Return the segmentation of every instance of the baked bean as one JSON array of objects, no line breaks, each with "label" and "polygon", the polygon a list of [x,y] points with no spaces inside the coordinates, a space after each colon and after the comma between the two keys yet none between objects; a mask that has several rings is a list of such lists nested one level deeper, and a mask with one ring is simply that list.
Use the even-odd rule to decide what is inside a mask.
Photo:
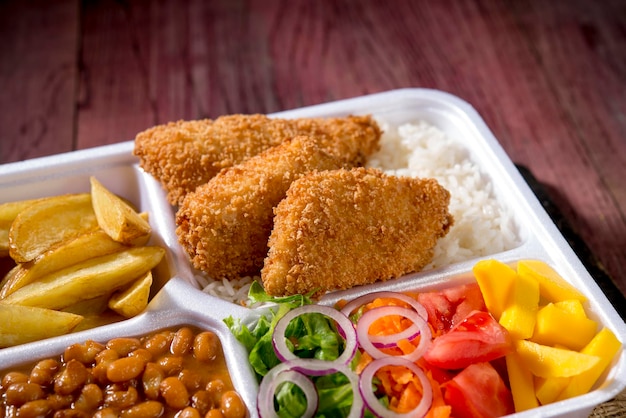
[{"label": "baked bean", "polygon": [[168,334],[161,332],[163,333],[158,333],[148,338],[144,344],[144,348],[151,352],[154,358],[158,357],[164,354],[169,351],[170,346],[173,334]]},{"label": "baked bean", "polygon": [[186,407],[178,413],[176,414],[176,418],[201,418],[201,415],[199,411],[192,407]]},{"label": "baked bean", "polygon": [[20,406],[28,402],[44,398],[45,394],[40,385],[27,382],[16,382],[7,387],[4,394],[7,405]]},{"label": "baked bean", "polygon": [[109,349],[105,349],[96,355],[95,364],[92,369],[92,374],[96,382],[103,384],[108,383],[107,372],[109,364],[116,360],[120,358],[119,354],[115,350]]},{"label": "baked bean", "polygon": [[224,418],[222,413],[220,409],[215,408],[211,410],[205,415],[205,418]]},{"label": "baked bean", "polygon": [[153,360],[153,357],[151,352],[145,348],[139,348],[128,354],[130,355],[128,356],[137,357],[143,359],[145,363],[147,363]]},{"label": "baked bean", "polygon": [[85,411],[94,411],[102,405],[104,397],[102,391],[98,385],[94,384],[88,384],[83,387],[80,394],[74,404],[74,408]]},{"label": "baked bean", "polygon": [[66,348],[63,355],[63,359],[66,363],[72,360],[76,360],[86,365],[93,363],[97,354],[106,347],[102,344],[92,340],[88,340],[83,344],[74,344]]},{"label": "baked bean", "polygon": [[112,361],[107,368],[107,378],[112,382],[124,382],[138,377],[144,370],[146,363],[143,358],[137,357],[125,357]]},{"label": "baked bean", "polygon": [[210,331],[200,332],[194,339],[193,351],[194,355],[198,360],[203,361],[209,361],[213,360],[217,357],[221,350],[221,344],[216,334]]},{"label": "baked bean", "polygon": [[226,390],[226,386],[224,382],[220,379],[214,379],[207,384],[206,388],[207,392],[211,395],[212,401],[215,406],[220,404],[223,392]]},{"label": "baked bean", "polygon": [[90,340],[68,346],[60,357],[38,361],[26,372],[22,369],[7,371],[0,375],[0,418],[23,417],[81,418],[85,417],[106,418],[112,417],[135,418],[143,417],[184,418],[207,417],[223,418],[227,412],[236,416],[240,406],[244,408],[240,398],[226,394],[233,389],[219,340],[214,333],[201,331],[191,325],[175,329],[168,329],[137,338],[113,338],[105,344]]},{"label": "baked bean", "polygon": [[158,364],[152,363],[148,363],[145,368],[144,372],[142,376],[142,382],[143,390],[145,394],[148,399],[154,400],[158,399],[161,381],[166,377]]},{"label": "baked bean", "polygon": [[54,393],[48,395],[47,399],[53,410],[59,410],[67,408],[70,408],[75,398],[71,395],[62,395]]},{"label": "baked bean", "polygon": [[189,402],[189,394],[182,382],[175,377],[167,377],[160,383],[160,395],[164,398],[167,405],[172,408],[177,409],[181,409],[187,406]]},{"label": "baked bean", "polygon": [[164,355],[157,360],[157,362],[161,368],[167,376],[172,376],[178,374],[182,370],[183,366],[183,358],[181,357],[170,355]]},{"label": "baked bean", "polygon": [[21,382],[28,382],[29,380],[29,375],[26,374],[21,372],[7,372],[3,378],[1,383],[3,388],[8,388],[11,384]]},{"label": "baked bean", "polygon": [[115,351],[119,354],[120,357],[125,357],[131,352],[141,347],[141,343],[139,339],[135,338],[115,338],[106,343],[106,347]]},{"label": "baked bean", "polygon": [[114,350],[109,348],[105,348],[105,349],[98,353],[95,358],[96,365],[103,363],[109,364],[111,362],[120,358],[120,356],[117,351]]},{"label": "baked bean", "polygon": [[66,365],[63,371],[62,371],[55,376],[54,383],[54,391],[59,394],[64,395],[70,394],[81,387],[87,380],[89,376],[89,373],[83,363],[75,359],[71,359]]},{"label": "baked bean", "polygon": [[191,405],[199,411],[202,415],[206,415],[209,410],[218,405],[214,403],[212,394],[205,390],[199,390],[194,393],[191,397]]},{"label": "baked bean", "polygon": [[165,408],[160,402],[156,401],[146,401],[125,409],[120,412],[120,418],[149,418],[153,417],[156,418],[162,416]]},{"label": "baked bean", "polygon": [[27,402],[17,409],[17,415],[21,418],[35,418],[44,417],[48,415],[52,410],[48,400],[46,399],[40,399]]},{"label": "baked bean", "polygon": [[106,407],[97,411],[93,414],[93,418],[118,418],[118,411],[115,409],[110,407]]},{"label": "baked bean", "polygon": [[195,335],[193,331],[188,327],[181,327],[174,335],[170,348],[171,353],[177,356],[182,356],[186,354],[192,350]]},{"label": "baked bean", "polygon": [[83,411],[69,408],[67,409],[58,410],[54,413],[53,418],[89,418],[91,417],[90,413]]},{"label": "baked bean", "polygon": [[60,367],[60,362],[54,359],[46,359],[40,361],[35,365],[31,371],[29,378],[29,382],[38,384],[42,386],[49,386],[53,384],[55,374],[59,371]]},{"label": "baked bean", "polygon": [[246,414],[246,408],[241,398],[237,392],[232,390],[230,390],[225,392],[222,396],[221,401],[221,412],[225,418],[244,418]]},{"label": "baked bean", "polygon": [[204,387],[202,374],[195,370],[190,369],[182,369],[178,376],[178,379],[181,380],[190,393],[192,393]]},{"label": "baked bean", "polygon": [[136,404],[139,398],[138,390],[132,386],[125,387],[121,385],[113,384],[105,391],[104,400],[104,406],[116,408],[128,408]]}]

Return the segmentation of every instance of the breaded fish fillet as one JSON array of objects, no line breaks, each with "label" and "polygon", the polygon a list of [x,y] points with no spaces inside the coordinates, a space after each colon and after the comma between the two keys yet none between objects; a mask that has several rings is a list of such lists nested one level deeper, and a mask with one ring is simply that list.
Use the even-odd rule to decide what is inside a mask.
[{"label": "breaded fish fillet", "polygon": [[198,186],[207,182],[223,168],[235,165],[289,138],[300,135],[317,136],[322,138],[329,153],[339,157],[352,165],[363,165],[368,156],[378,149],[381,132],[376,122],[369,116],[353,116],[342,118],[315,118],[287,119],[269,118],[261,114],[247,115],[238,114],[222,116],[214,120],[179,121],[153,127],[136,135],[134,153],[140,160],[140,166],[159,181],[165,189],[170,203],[176,205],[181,203],[184,196]]},{"label": "breaded fish fillet", "polygon": [[273,223],[273,209],[284,196],[291,183],[301,176],[314,170],[324,170],[342,168],[345,163],[337,157],[326,153],[321,145],[322,139],[312,137],[298,136],[230,168],[224,169],[208,182],[186,196],[177,213],[176,219],[178,239],[190,257],[194,267],[205,272],[213,278],[234,278],[249,274],[259,274],[264,259],[267,254],[267,244]]},{"label": "breaded fish fillet", "polygon": [[312,173],[292,183],[285,197],[275,209],[274,227],[269,240],[269,251],[261,273],[262,282],[267,293],[271,295],[305,294],[314,291],[318,297],[327,291],[342,289],[397,277],[407,273],[421,270],[433,258],[433,249],[438,239],[446,235],[454,220],[448,210],[450,195],[436,180],[389,176],[376,169],[354,168]]}]

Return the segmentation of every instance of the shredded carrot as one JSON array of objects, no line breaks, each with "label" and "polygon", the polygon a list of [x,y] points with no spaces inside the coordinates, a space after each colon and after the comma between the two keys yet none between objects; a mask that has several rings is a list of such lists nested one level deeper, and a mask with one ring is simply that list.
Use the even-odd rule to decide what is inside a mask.
[{"label": "shredded carrot", "polygon": [[416,347],[409,340],[405,339],[401,339],[396,343],[398,347],[402,352],[404,355],[409,354],[414,351]]},{"label": "shredded carrot", "polygon": [[365,352],[362,352],[355,367],[355,371],[359,376],[363,370],[367,365],[373,361],[373,359],[370,354],[364,351]]},{"label": "shredded carrot", "polygon": [[[378,370],[376,376],[380,382],[380,389],[389,397],[389,408],[399,413],[406,413],[415,408],[421,399],[423,391],[420,381],[410,370],[401,366],[387,366]],[[424,370],[432,388],[433,400],[427,415],[428,418],[451,418],[451,407],[445,404],[440,384],[433,378],[432,371],[427,368],[423,362],[419,362],[419,366]],[[399,315],[389,315],[374,322],[368,331],[369,335],[385,335],[394,334],[402,331],[411,325],[411,321]],[[398,340],[397,348],[381,350],[393,355],[411,353],[419,342],[419,338],[415,338],[412,342],[407,339]],[[403,302],[392,298],[379,298],[366,305],[368,309],[383,306],[395,305],[400,306],[409,306]],[[372,358],[367,353],[363,353],[356,368],[358,374],[371,362]]]},{"label": "shredded carrot", "polygon": [[395,407],[395,411],[399,413],[405,413],[410,411],[416,407],[418,403],[422,396],[422,393],[416,388],[414,384],[408,384],[402,392]]},{"label": "shredded carrot", "polygon": [[449,418],[451,415],[451,407],[445,403],[442,392],[441,385],[434,379],[430,370],[426,370],[425,374],[428,378],[432,389],[433,396],[432,405],[425,418]]}]

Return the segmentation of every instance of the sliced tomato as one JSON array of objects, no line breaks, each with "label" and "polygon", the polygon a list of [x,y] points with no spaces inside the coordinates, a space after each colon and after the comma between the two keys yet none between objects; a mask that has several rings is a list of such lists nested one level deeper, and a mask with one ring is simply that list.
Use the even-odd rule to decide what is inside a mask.
[{"label": "sliced tomato", "polygon": [[490,361],[502,357],[511,351],[512,345],[508,331],[501,326],[489,313],[481,311],[473,311],[468,316],[446,333],[434,339],[430,348],[424,355],[424,359],[434,366],[446,369],[461,369],[475,363]]},{"label": "sliced tomato", "polygon": [[420,293],[417,300],[426,308],[429,316],[428,320],[436,335],[439,335],[446,332],[462,320],[471,312],[475,310],[487,311],[485,305],[479,286],[475,283],[470,284],[455,286],[441,291]]},{"label": "sliced tomato", "polygon": [[515,412],[511,393],[498,373],[489,363],[483,362],[470,365],[458,374],[450,381],[443,385],[445,403],[450,405],[452,410],[452,416],[459,418],[480,418],[499,417]]}]

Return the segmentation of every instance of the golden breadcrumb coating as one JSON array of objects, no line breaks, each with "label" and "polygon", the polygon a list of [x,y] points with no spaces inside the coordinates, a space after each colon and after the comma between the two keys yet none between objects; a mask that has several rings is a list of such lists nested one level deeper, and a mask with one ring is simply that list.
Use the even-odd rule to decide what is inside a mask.
[{"label": "golden breadcrumb coating", "polygon": [[298,136],[230,168],[225,168],[208,182],[186,196],[177,213],[176,222],[179,241],[189,255],[194,267],[214,278],[235,278],[249,274],[259,274],[268,249],[267,244],[273,223],[273,209],[284,196],[291,183],[301,176],[314,170],[336,169],[346,165],[342,160],[325,152],[320,138]]},{"label": "golden breadcrumb coating", "polygon": [[438,239],[446,235],[454,220],[448,209],[450,194],[436,180],[389,176],[376,169],[354,168],[312,173],[292,183],[285,197],[275,209],[274,227],[269,240],[269,251],[261,273],[262,282],[267,293],[271,295],[305,294],[314,291],[317,297],[328,291],[347,288],[393,278],[423,269],[433,257],[433,249]]},{"label": "golden breadcrumb coating", "polygon": [[322,138],[329,153],[341,158],[352,165],[363,165],[368,156],[378,149],[381,132],[376,122],[369,116],[351,116],[343,118],[312,118],[286,119],[270,118],[262,114],[246,115],[239,114],[222,116],[214,120],[179,121],[153,127],[138,134],[135,139],[134,154],[139,157],[141,167],[161,183],[171,204],[176,205],[181,203],[185,195],[201,185],[207,182],[223,168],[232,166],[297,135],[318,136]]}]

